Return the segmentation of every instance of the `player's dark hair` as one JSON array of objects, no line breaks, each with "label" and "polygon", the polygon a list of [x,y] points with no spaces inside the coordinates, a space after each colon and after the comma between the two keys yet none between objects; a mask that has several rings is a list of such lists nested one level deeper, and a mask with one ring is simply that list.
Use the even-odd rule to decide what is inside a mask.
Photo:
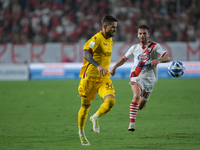
[{"label": "player's dark hair", "polygon": [[104,16],[102,20],[102,24],[108,24],[106,25],[111,24],[111,22],[117,22],[118,20],[114,17],[110,15],[105,15],[107,16]]},{"label": "player's dark hair", "polygon": [[138,25],[137,29],[147,29],[149,33],[149,26],[148,25],[140,24],[142,25]]}]

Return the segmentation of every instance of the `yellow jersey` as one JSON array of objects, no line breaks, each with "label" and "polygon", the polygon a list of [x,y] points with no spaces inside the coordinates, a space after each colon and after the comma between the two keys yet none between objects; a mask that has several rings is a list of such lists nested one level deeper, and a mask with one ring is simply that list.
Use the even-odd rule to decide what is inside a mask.
[{"label": "yellow jersey", "polygon": [[[104,36],[102,31],[101,31],[96,34],[90,39],[85,43],[83,50],[90,50],[92,53],[93,59],[97,62],[107,70],[109,71],[109,67],[111,60],[112,49],[113,43],[112,38],[106,39]],[[89,63],[86,59],[84,59],[82,69],[81,67],[80,73],[80,77],[85,79],[89,79],[95,81],[99,80],[102,78],[106,78],[110,77],[110,75],[109,73],[105,76],[104,77],[100,76],[98,69],[93,65]]]}]

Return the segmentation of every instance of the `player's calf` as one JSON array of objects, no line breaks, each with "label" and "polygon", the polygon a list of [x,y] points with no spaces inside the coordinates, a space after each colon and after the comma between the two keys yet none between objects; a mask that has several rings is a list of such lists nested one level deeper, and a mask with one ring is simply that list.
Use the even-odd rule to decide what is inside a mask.
[{"label": "player's calf", "polygon": [[141,110],[146,106],[146,102],[148,101],[142,99],[142,97],[139,102],[138,109]]}]

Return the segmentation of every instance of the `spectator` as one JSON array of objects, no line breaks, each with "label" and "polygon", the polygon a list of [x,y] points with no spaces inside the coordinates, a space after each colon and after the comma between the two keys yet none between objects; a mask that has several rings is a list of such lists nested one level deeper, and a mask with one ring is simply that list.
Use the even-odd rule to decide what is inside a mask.
[{"label": "spectator", "polygon": [[[106,14],[111,14],[118,18],[118,31],[113,39],[115,41],[137,42],[136,33],[136,26],[139,24],[149,24],[152,35],[151,38],[157,41],[177,41],[178,34],[180,34],[180,41],[195,41],[199,39],[199,35],[200,1],[196,0],[180,0],[180,12],[181,14],[179,27],[177,20],[178,20],[177,7],[177,1],[173,0],[123,0],[125,1],[117,0],[92,0],[94,1],[86,0],[37,0],[39,1],[31,0],[5,0],[0,2],[0,31],[1,35],[0,42],[13,42],[17,43],[32,42],[64,42],[78,42],[84,41],[99,31],[101,24],[100,24],[102,16]],[[177,29],[178,26],[180,30]]]}]

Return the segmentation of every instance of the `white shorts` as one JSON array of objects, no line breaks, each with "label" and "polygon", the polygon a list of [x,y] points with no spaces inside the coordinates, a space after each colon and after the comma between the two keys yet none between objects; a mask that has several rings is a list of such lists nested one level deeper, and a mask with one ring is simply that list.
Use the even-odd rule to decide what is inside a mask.
[{"label": "white shorts", "polygon": [[132,84],[130,85],[136,84],[140,87],[142,91],[141,96],[144,100],[148,101],[151,93],[152,93],[154,85],[155,85],[155,83],[151,83],[149,80],[137,77],[134,77],[130,78],[130,83],[128,84]]}]

